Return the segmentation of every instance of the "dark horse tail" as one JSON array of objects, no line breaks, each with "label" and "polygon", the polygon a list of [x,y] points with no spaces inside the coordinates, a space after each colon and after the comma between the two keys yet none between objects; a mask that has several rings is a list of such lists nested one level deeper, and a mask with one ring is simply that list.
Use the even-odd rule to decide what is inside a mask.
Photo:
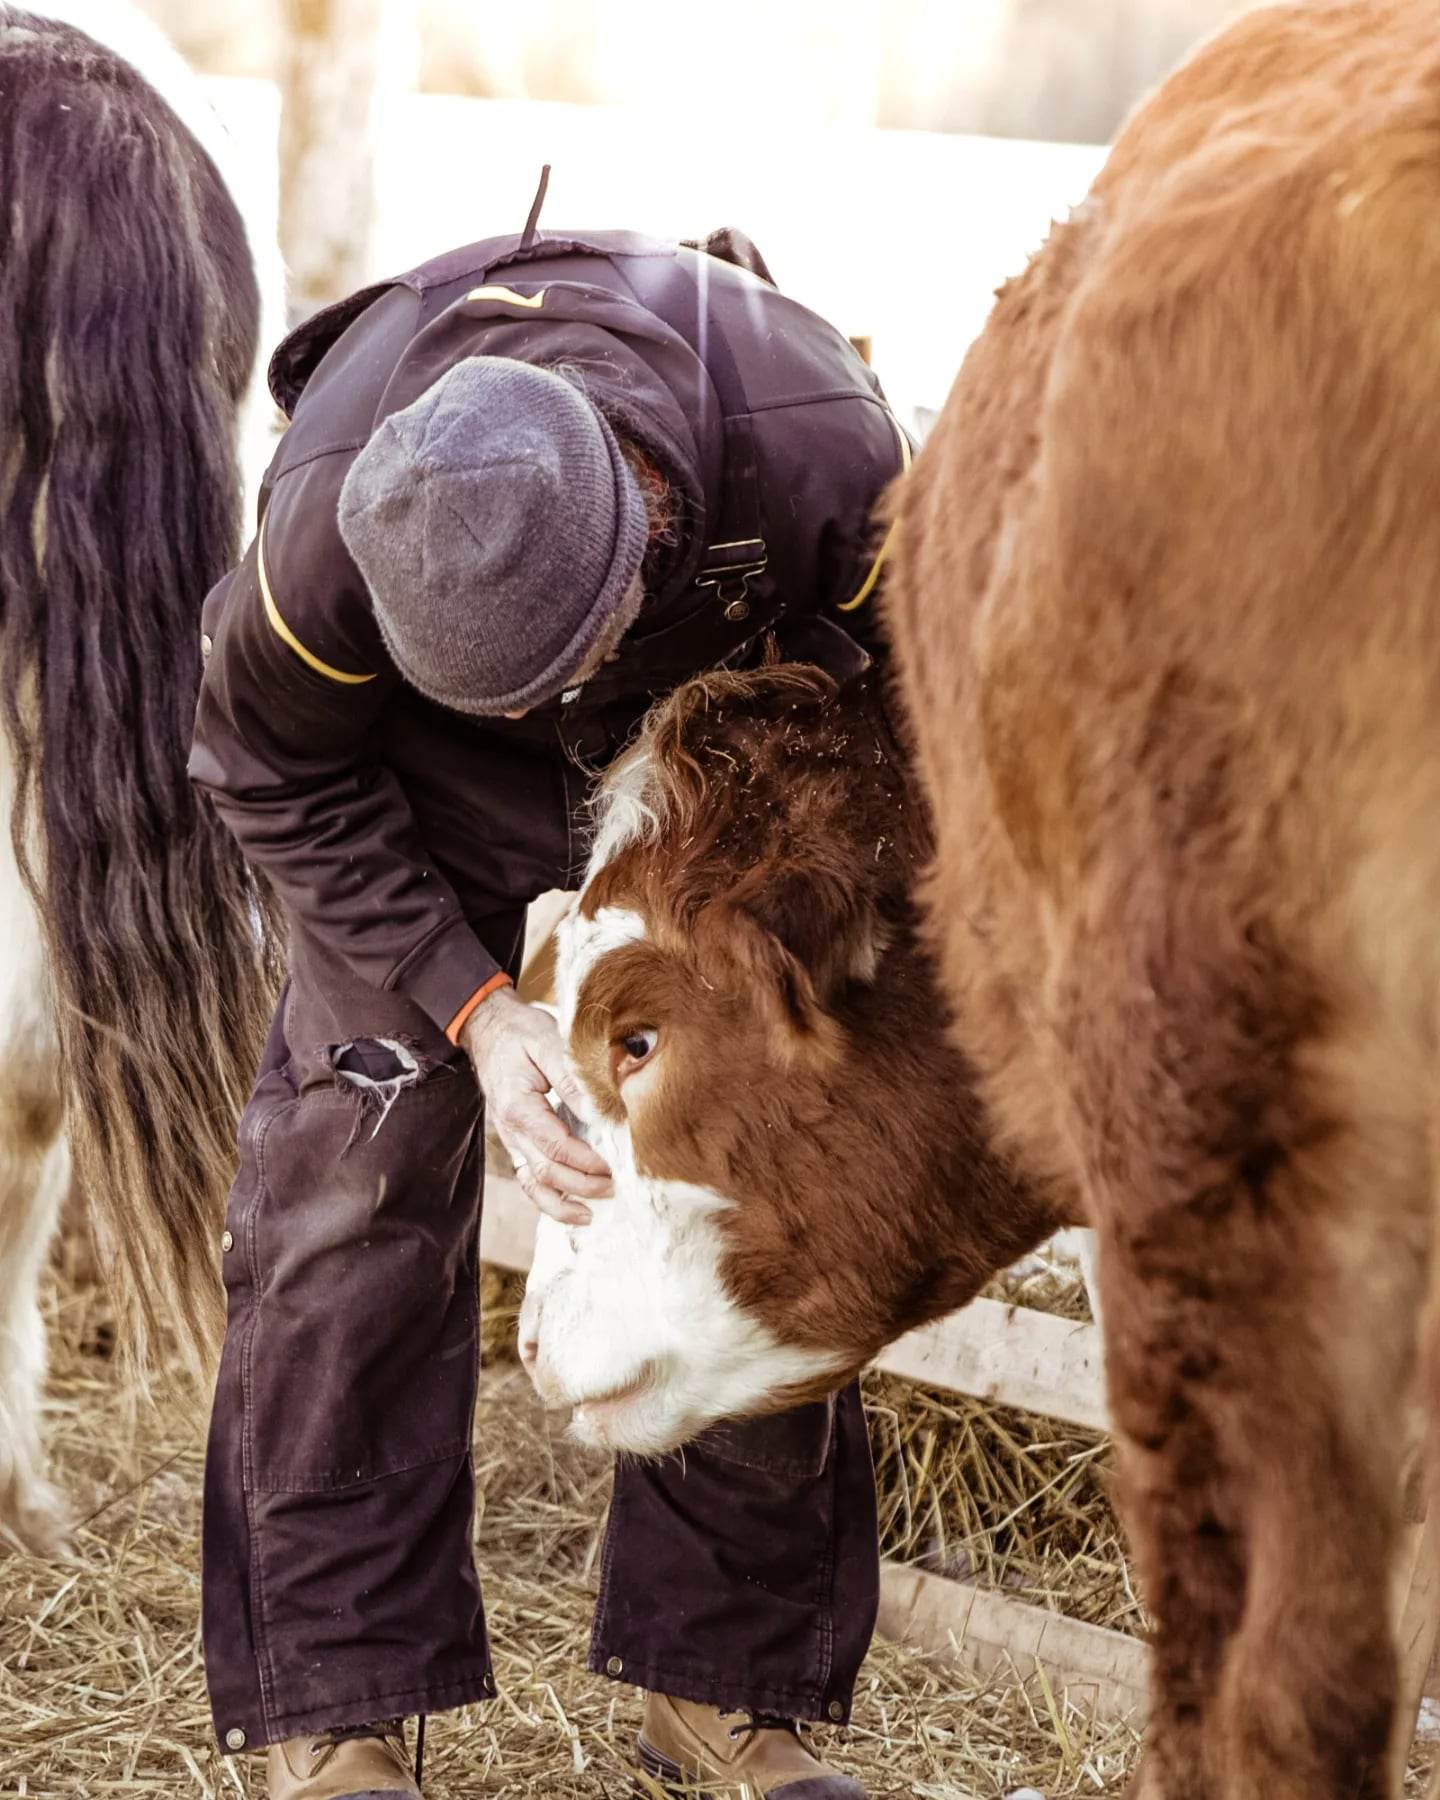
[{"label": "dark horse tail", "polygon": [[242,222],[208,156],[136,71],[80,33],[0,5],[0,714],[15,772],[14,847],[45,932],[61,1048],[67,1125],[77,1179],[117,1286],[122,1339],[141,1351],[162,1328],[203,1357],[221,1319],[218,1238],[238,1119],[256,1065],[277,974],[267,904],[223,828],[187,783],[186,760],[200,673],[199,604],[236,556],[241,506],[234,423],[256,347],[258,296]]}]

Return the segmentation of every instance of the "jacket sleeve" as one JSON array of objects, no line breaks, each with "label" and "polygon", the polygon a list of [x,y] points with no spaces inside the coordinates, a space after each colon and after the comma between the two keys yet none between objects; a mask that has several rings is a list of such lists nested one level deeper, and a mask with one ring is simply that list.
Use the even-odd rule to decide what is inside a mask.
[{"label": "jacket sleeve", "polygon": [[484,994],[508,979],[469,926],[454,892],[422,844],[405,793],[376,753],[380,720],[398,684],[362,584],[339,539],[334,506],[349,457],[330,455],[280,477],[247,557],[206,599],[203,621],[207,651],[189,771],[254,864],[266,874],[294,921],[373,986],[403,992],[452,1038]]}]

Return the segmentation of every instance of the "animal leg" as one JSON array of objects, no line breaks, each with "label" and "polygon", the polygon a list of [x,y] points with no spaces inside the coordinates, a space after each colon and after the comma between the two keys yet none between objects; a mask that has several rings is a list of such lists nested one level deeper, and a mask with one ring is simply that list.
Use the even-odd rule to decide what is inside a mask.
[{"label": "animal leg", "polygon": [[1150,1729],[1135,1800],[1389,1800],[1401,1790],[1391,1739],[1398,1678],[1387,1592],[1398,1527],[1399,1475],[1427,1245],[1424,1135],[1395,1120],[1375,1128],[1355,1102],[1314,1079],[1318,1063],[1358,1067],[1366,1058],[1286,1034],[1283,996],[1236,996],[1190,967],[1183,1006],[1168,1012],[1162,990],[1117,1033],[1122,1008],[1109,996],[1106,1031],[1087,1030],[1078,1115],[1087,1121],[1087,1163],[1100,1231],[1107,1365],[1121,1464],[1123,1510],[1155,1626]]},{"label": "animal leg", "polygon": [[40,1425],[40,1406],[47,1361],[45,1335],[38,1290],[68,1184],[68,1158],[59,1130],[58,1096],[46,1104],[4,1090],[5,1074],[0,1071],[0,1546],[43,1555],[55,1554],[63,1545],[66,1531],[65,1509],[60,1494],[45,1477]]},{"label": "animal leg", "polygon": [[[0,834],[0,1102],[0,1547],[50,1555],[60,1548],[66,1531],[61,1495],[45,1480],[40,1428],[40,1405],[46,1366],[46,1345],[38,1291],[66,1191],[69,1161],[63,1140],[59,1062],[48,979],[37,921],[6,837]],[[0,833],[9,821],[8,766],[5,745],[0,740]]]}]

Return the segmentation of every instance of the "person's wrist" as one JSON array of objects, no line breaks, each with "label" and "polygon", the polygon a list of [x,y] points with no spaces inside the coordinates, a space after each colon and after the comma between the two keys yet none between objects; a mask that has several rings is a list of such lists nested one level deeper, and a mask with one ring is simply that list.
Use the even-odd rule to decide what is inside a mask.
[{"label": "person's wrist", "polygon": [[460,1035],[462,1043],[467,1047],[484,1042],[496,1027],[503,1024],[513,1006],[525,1004],[518,1000],[512,987],[504,984],[480,1001],[462,1027]]}]

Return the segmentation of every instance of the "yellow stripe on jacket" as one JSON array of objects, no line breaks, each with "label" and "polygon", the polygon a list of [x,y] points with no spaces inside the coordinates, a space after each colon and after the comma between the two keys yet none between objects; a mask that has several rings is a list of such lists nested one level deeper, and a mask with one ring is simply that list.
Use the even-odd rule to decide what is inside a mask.
[{"label": "yellow stripe on jacket", "polygon": [[267,617],[274,631],[307,665],[326,678],[340,684],[355,685],[367,683],[376,677],[370,673],[351,673],[340,670],[325,662],[306,647],[288,626],[278,610],[270,585],[266,567],[264,541],[264,527],[262,523],[257,549],[257,567],[262,598]]},{"label": "yellow stripe on jacket", "polygon": [[[892,524],[875,557],[861,587],[851,599],[837,606],[837,610],[844,613],[856,610],[869,598],[875,587],[892,544],[896,526]],[[892,413],[887,409],[887,414],[898,438],[901,456],[901,474],[908,473],[912,463],[912,451],[908,437]]]}]

